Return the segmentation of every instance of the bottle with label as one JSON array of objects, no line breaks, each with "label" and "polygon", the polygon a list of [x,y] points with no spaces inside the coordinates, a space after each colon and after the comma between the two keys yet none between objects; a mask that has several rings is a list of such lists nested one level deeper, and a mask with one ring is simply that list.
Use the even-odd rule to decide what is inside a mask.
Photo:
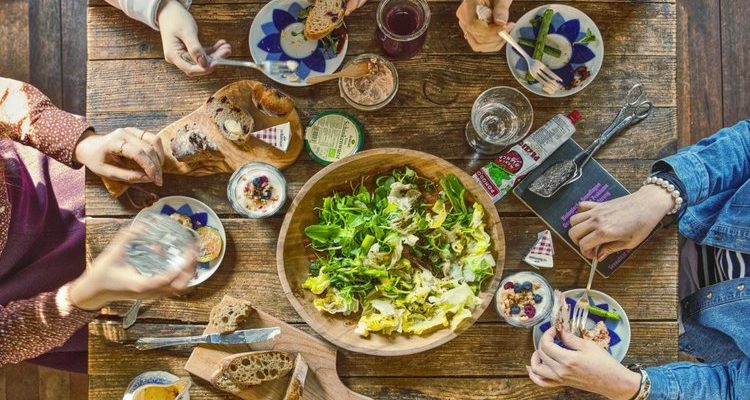
[{"label": "bottle with label", "polygon": [[495,202],[501,199],[519,182],[531,171],[538,166],[565,142],[569,139],[576,130],[575,125],[581,117],[580,112],[574,110],[567,115],[557,114],[541,127],[507,151],[501,154],[493,161],[485,165],[473,175],[474,180],[480,184]]}]

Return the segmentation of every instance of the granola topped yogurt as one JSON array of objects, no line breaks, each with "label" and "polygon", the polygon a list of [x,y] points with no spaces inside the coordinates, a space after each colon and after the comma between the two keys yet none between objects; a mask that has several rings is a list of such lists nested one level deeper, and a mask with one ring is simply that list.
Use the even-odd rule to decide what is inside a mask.
[{"label": "granola topped yogurt", "polygon": [[551,312],[553,301],[553,294],[551,286],[541,275],[532,272],[522,271],[506,277],[501,283],[495,297],[496,308],[498,312],[509,324],[520,327],[532,327],[546,319]]}]

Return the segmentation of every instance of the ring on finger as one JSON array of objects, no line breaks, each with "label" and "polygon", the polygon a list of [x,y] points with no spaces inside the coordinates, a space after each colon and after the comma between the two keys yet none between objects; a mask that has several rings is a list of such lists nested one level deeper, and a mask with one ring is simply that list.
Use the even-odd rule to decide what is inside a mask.
[{"label": "ring on finger", "polygon": [[117,156],[123,156],[124,152],[124,147],[127,143],[127,141],[125,140],[123,140],[116,153]]}]

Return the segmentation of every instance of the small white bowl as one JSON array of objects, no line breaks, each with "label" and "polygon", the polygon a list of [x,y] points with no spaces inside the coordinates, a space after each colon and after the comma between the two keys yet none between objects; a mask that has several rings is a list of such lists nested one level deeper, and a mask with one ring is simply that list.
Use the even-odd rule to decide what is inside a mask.
[{"label": "small white bowl", "polygon": [[[285,204],[287,197],[287,183],[282,173],[272,165],[260,162],[252,162],[244,165],[237,169],[230,178],[227,188],[227,197],[231,205],[236,212],[250,218],[264,218],[269,217],[277,213]],[[261,212],[252,211],[245,208],[236,197],[237,190],[241,180],[247,174],[255,174],[260,173],[277,180],[279,197],[277,204],[273,207]]]},{"label": "small white bowl", "polygon": [[[136,376],[129,384],[123,397],[123,400],[134,400],[140,390],[150,386],[170,386],[180,381],[180,378],[170,373],[162,371],[148,371]],[[185,379],[187,381],[185,386],[176,397],[175,400],[190,400],[189,390],[192,385],[192,380],[187,376]]]}]

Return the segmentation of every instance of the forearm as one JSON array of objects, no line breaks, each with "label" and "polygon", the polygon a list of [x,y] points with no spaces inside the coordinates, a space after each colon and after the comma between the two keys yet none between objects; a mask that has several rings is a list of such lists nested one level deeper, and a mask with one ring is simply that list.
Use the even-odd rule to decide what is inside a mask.
[{"label": "forearm", "polygon": [[744,359],[730,362],[726,364],[712,364],[708,365],[688,363],[677,363],[646,369],[651,381],[651,400],[675,400],[692,398],[709,400],[743,399],[750,391],[750,359]]},{"label": "forearm", "polygon": [[105,0],[111,5],[123,11],[129,17],[145,24],[155,30],[159,30],[158,16],[161,9],[167,2],[176,1],[182,4],[185,8],[189,8],[193,0]]},{"label": "forearm", "polygon": [[34,298],[12,302],[5,307],[0,307],[0,367],[38,356],[64,344],[74,333],[93,319],[98,313],[81,310],[74,306],[69,299],[68,292],[70,286],[66,285],[54,292],[41,293]]},{"label": "forearm", "polygon": [[750,178],[750,119],[739,123],[734,126],[722,129],[713,135],[681,150],[676,154],[657,162],[654,166],[654,171],[673,170],[685,188],[685,198],[688,206],[700,203],[712,195],[728,190],[737,189]]}]

